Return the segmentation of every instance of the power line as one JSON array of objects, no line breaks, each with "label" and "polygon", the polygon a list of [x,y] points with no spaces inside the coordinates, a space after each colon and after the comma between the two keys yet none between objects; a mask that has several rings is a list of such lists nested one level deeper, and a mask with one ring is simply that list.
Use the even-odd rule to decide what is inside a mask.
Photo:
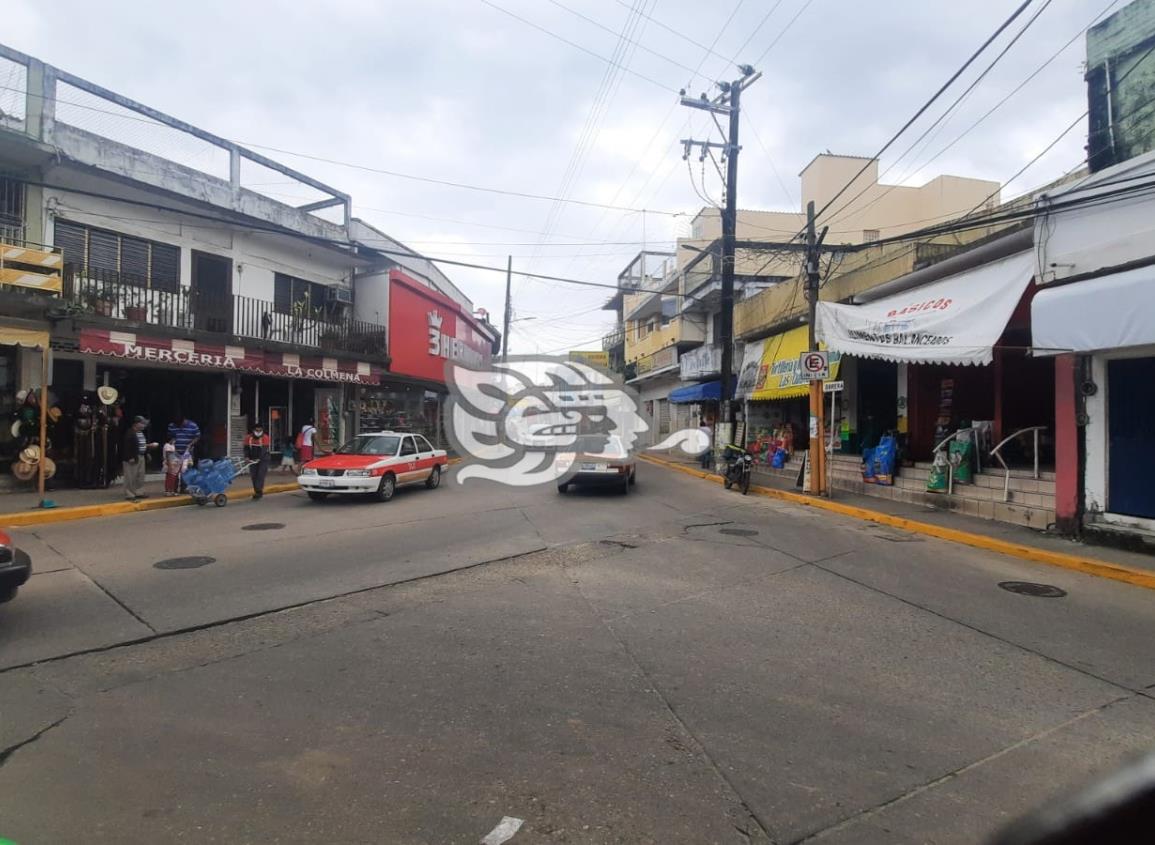
[{"label": "power line", "polygon": [[[954,111],[966,97],[970,95],[1051,4],[1053,0],[1045,0],[1042,4],[976,78],[964,89],[938,118],[929,125],[924,130],[881,174],[880,180],[892,170],[921,142]],[[850,206],[875,186],[871,184],[866,186],[831,215],[827,222],[830,226],[841,219],[838,215],[845,211],[849,214]],[[862,208],[855,211],[861,213],[897,188],[896,184],[890,186]]]},{"label": "power line", "polygon": [[799,18],[809,7],[813,2],[813,0],[807,0],[774,39],[752,64],[757,67],[759,66],[774,47]]},{"label": "power line", "polygon": [[[628,42],[648,53],[664,60],[675,66],[688,71],[695,77],[699,75],[697,69],[692,68],[665,54],[650,48],[636,39]],[[554,5],[604,31],[618,37],[619,33],[599,21],[584,14],[556,0],[548,0]],[[649,18],[644,12],[637,12],[643,17]]]},{"label": "power line", "polygon": [[[424,183],[507,196],[544,201],[557,201],[580,206],[635,213],[643,209],[552,196],[470,184],[432,177],[420,176],[368,165],[353,163],[267,145],[249,142],[229,141],[239,146],[261,150],[341,167]],[[54,102],[124,119],[147,124],[156,128],[178,131],[150,118],[134,116],[57,98]],[[646,209],[647,213],[673,217],[683,216],[686,212],[655,209]],[[9,90],[44,100],[43,95],[7,86],[0,86],[0,90]]]},{"label": "power line", "polygon": [[[612,66],[616,64],[613,60],[562,36],[511,11],[500,6],[490,0],[481,0],[482,3],[543,33],[602,61]],[[635,70],[623,68],[628,73],[667,91],[676,92],[671,87]]]},{"label": "power line", "polygon": [[[1033,0],[1024,0],[1015,10],[951,76],[881,148],[858,171],[817,213],[815,217],[821,217],[854,183],[873,163],[901,137],[966,70],[1002,32],[1006,30],[1025,10]],[[801,236],[800,232],[795,237]]]}]

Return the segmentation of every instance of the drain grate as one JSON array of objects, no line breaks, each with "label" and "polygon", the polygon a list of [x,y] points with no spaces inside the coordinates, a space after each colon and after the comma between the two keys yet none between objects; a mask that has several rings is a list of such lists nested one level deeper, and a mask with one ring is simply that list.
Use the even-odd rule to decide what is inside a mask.
[{"label": "drain grate", "polygon": [[202,567],[216,562],[216,558],[205,556],[189,556],[166,559],[154,563],[154,568],[165,570],[189,569]]},{"label": "drain grate", "polygon": [[255,523],[242,526],[242,530],[249,531],[279,530],[285,527],[285,523],[270,522],[266,523]]},{"label": "drain grate", "polygon": [[1059,598],[1067,596],[1067,591],[1052,585],[1037,583],[1013,581],[999,582],[998,587],[1013,593],[1035,597]]},{"label": "drain grate", "polygon": [[758,535],[760,532],[756,530],[737,528],[720,528],[718,533],[734,536],[748,537]]}]

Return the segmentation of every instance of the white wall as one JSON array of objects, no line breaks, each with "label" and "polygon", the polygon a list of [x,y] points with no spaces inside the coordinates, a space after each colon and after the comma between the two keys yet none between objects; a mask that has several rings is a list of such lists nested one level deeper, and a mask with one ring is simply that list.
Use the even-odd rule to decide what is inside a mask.
[{"label": "white wall", "polygon": [[389,292],[390,288],[388,270],[383,270],[371,273],[359,274],[354,279],[354,315],[356,319],[374,323],[384,326],[388,326],[389,304]]},{"label": "white wall", "polygon": [[1155,531],[1155,520],[1112,514],[1108,511],[1109,457],[1109,437],[1108,398],[1112,389],[1149,389],[1150,386],[1122,385],[1113,385],[1108,382],[1107,361],[1122,358],[1155,356],[1155,346],[1129,348],[1125,352],[1093,355],[1091,359],[1091,371],[1092,379],[1098,388],[1094,395],[1086,397],[1085,408],[1088,420],[1085,429],[1086,452],[1084,481],[1085,485],[1085,508],[1089,519],[1123,525],[1136,526],[1148,531]]},{"label": "white wall", "polygon": [[56,218],[181,247],[181,284],[188,288],[192,279],[192,256],[194,249],[233,260],[233,292],[239,295],[273,301],[274,273],[281,272],[321,284],[348,286],[354,262],[334,250],[291,237],[261,232],[154,210],[142,206],[56,189],[45,189],[45,237],[50,243]]}]

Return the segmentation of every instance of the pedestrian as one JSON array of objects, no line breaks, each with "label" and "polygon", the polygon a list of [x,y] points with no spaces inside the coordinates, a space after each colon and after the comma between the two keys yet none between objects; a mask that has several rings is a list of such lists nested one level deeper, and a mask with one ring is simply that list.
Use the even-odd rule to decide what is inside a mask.
[{"label": "pedestrian", "polygon": [[297,458],[299,466],[303,468],[305,464],[313,460],[314,454],[314,438],[317,430],[314,425],[314,421],[311,417],[304,424],[297,437],[296,448]]},{"label": "pedestrian", "polygon": [[148,450],[157,448],[158,443],[148,442],[145,432],[149,422],[144,416],[134,416],[132,423],[126,431],[121,451],[123,462],[122,469],[126,499],[134,502],[148,497],[144,491],[145,467]]},{"label": "pedestrian", "polygon": [[[194,449],[200,438],[202,432],[196,422],[188,419],[182,411],[177,412],[177,421],[169,424],[167,431],[167,436],[174,439],[174,448],[178,454],[189,456],[190,460],[195,453]],[[178,489],[184,490],[183,479]]]},{"label": "pedestrian", "polygon": [[699,430],[704,434],[707,445],[707,449],[700,454],[700,465],[703,470],[707,470],[711,468],[713,453],[713,430],[704,417],[700,418]]},{"label": "pedestrian", "polygon": [[185,465],[186,455],[177,452],[175,445],[175,437],[170,436],[162,448],[162,456],[165,475],[165,496],[178,496],[181,474]]},{"label": "pedestrian", "polygon": [[244,441],[245,458],[256,462],[250,466],[250,475],[253,488],[253,499],[259,499],[263,497],[264,486],[269,465],[271,442],[261,423],[257,422],[252,427],[249,434]]}]

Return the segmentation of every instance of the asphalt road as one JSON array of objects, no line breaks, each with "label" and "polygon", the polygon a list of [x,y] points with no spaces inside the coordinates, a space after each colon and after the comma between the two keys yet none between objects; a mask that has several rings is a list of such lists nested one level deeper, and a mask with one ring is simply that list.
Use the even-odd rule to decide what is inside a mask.
[{"label": "asphalt road", "polygon": [[[187,508],[17,531],[38,572],[14,603],[0,607],[0,834],[21,843],[100,842],[480,842],[506,815],[525,822],[509,842],[976,842],[1037,802],[1155,745],[1155,601],[1148,591],[753,497],[643,463],[633,494],[530,492],[476,486],[402,490],[391,503],[309,501],[296,493],[205,509]],[[1008,581],[1043,582],[1067,593],[1043,599],[999,588]],[[169,568],[168,560],[210,558],[194,568]]]}]

